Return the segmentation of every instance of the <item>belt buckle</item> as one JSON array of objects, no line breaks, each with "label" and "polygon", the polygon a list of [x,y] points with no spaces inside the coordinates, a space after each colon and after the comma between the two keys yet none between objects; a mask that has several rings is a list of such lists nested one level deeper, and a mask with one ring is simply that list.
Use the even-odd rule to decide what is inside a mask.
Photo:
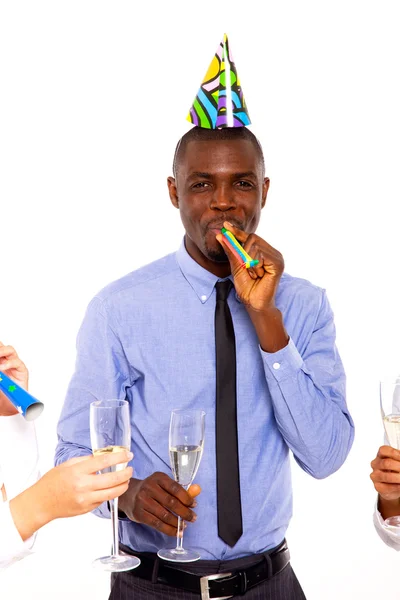
[{"label": "belt buckle", "polygon": [[210,599],[208,581],[212,580],[223,579],[231,576],[233,573],[220,573],[211,575],[207,576],[200,577],[200,582],[201,600],[224,600],[234,597],[232,596],[227,596],[214,598]]}]

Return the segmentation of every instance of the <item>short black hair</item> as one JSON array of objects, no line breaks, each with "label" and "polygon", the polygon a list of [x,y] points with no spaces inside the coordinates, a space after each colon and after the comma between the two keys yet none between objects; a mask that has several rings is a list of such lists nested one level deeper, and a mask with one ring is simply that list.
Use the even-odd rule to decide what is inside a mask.
[{"label": "short black hair", "polygon": [[181,138],[176,146],[173,163],[173,175],[176,177],[179,165],[183,158],[188,143],[192,141],[236,140],[248,140],[253,144],[259,156],[262,167],[263,176],[265,171],[265,164],[263,152],[261,145],[257,138],[250,130],[245,127],[229,127],[218,129],[208,129],[195,126],[185,134]]}]

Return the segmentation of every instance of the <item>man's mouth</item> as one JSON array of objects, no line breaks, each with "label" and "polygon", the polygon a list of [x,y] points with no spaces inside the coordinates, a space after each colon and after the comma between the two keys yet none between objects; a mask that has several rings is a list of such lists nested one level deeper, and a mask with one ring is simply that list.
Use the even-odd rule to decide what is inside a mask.
[{"label": "man's mouth", "polygon": [[[223,220],[225,221],[215,222],[207,225],[206,230],[206,232],[209,231],[213,232],[216,235],[221,232],[224,223],[227,219]],[[238,223],[231,219],[229,220],[231,221],[233,225],[239,229],[242,229],[242,225]]]}]

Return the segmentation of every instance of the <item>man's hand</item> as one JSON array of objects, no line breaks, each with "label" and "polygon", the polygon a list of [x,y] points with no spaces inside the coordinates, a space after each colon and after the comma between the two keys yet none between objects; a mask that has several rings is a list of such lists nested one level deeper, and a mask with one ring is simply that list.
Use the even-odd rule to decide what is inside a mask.
[{"label": "man's hand", "polygon": [[148,525],[169,536],[177,536],[178,516],[187,521],[192,522],[196,521],[196,514],[191,510],[196,504],[193,498],[201,492],[199,485],[192,485],[189,492],[163,472],[157,472],[143,480],[131,479],[128,491],[119,499],[119,508],[133,521]]},{"label": "man's hand", "polygon": [[242,268],[242,264],[226,238],[220,233],[216,237],[223,247],[230,263],[236,291],[243,304],[256,311],[267,311],[275,308],[275,297],[280,278],[284,269],[284,261],[280,252],[275,249],[260,237],[255,234],[248,234],[228,222],[224,222],[224,227],[232,233],[251,257],[258,260],[259,264],[248,269]]},{"label": "man's hand", "polygon": [[[0,341],[0,371],[4,372],[9,378],[26,390],[28,389],[28,380],[29,376],[28,371],[25,365],[18,356],[15,350],[12,346],[6,346]],[[19,413],[18,411],[8,398],[0,391],[0,416],[11,416]]]},{"label": "man's hand", "polygon": [[391,516],[395,516],[400,514],[400,451],[390,446],[381,446],[376,457],[370,464],[373,470],[370,476],[375,488],[379,495],[379,499],[378,506],[383,518],[385,519]]},{"label": "man's hand", "polygon": [[119,496],[127,490],[133,471],[131,467],[111,473],[99,474],[97,472],[115,465],[128,462],[133,457],[132,453],[125,452],[105,454],[96,457],[92,455],[72,459],[50,470],[35,484],[10,501],[10,507],[13,518],[19,532],[24,540],[28,538],[43,525],[57,518],[74,516],[90,512],[103,503]]},{"label": "man's hand", "polygon": [[224,227],[232,233],[251,257],[259,261],[258,265],[249,269],[243,268],[242,263],[232,248],[230,244],[222,234],[216,235],[217,239],[223,247],[230,263],[236,292],[247,310],[256,330],[262,349],[267,352],[273,353],[286,346],[289,341],[289,337],[284,327],[282,315],[275,305],[275,298],[280,279],[284,269],[284,261],[281,253],[255,234],[249,234],[235,227],[228,222],[224,222]]}]

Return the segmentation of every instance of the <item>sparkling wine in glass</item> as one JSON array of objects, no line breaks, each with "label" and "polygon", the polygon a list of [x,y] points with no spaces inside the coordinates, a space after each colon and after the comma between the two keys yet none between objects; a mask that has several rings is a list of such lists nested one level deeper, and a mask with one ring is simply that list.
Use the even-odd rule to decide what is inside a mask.
[{"label": "sparkling wine in glass", "polygon": [[[396,449],[400,450],[400,376],[394,379],[384,380],[380,381],[380,402],[381,414],[386,435],[389,445]],[[400,514],[386,519],[384,523],[389,530],[400,537]]]},{"label": "sparkling wine in glass", "polygon": [[[204,442],[205,414],[202,410],[187,410],[184,409],[172,411],[171,415],[169,435],[169,450],[171,467],[175,480],[187,490],[192,483],[197,472],[202,457]],[[178,526],[176,547],[172,549],[163,549],[158,551],[158,556],[163,559],[175,562],[193,562],[200,559],[200,554],[192,550],[187,550],[183,548],[183,520],[178,516]]]},{"label": "sparkling wine in glass", "polygon": [[[106,453],[114,453],[126,450],[130,451],[131,437],[129,402],[122,400],[102,400],[93,402],[90,406],[90,431],[92,450],[95,456]],[[93,565],[105,571],[119,572],[134,569],[140,565],[140,561],[137,557],[119,554],[118,519],[118,497],[110,501],[110,506],[113,536],[112,554],[95,560]],[[122,463],[102,470],[103,473],[123,470],[128,463]]]}]

